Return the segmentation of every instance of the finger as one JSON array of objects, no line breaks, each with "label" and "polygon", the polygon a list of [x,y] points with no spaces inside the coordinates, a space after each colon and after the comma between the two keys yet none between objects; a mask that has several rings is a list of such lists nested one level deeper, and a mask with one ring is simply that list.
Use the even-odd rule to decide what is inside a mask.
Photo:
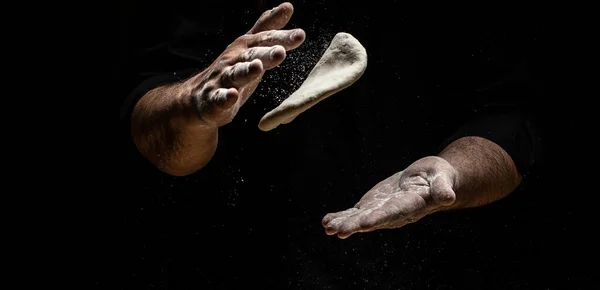
[{"label": "finger", "polygon": [[432,183],[431,187],[433,200],[439,205],[448,206],[452,205],[456,200],[456,195],[452,188],[453,187],[453,183],[447,176],[443,175],[438,175],[440,176],[435,177]]},{"label": "finger", "polygon": [[220,88],[213,91],[209,97],[209,101],[213,104],[216,109],[226,110],[233,106],[236,102],[239,97],[238,91],[234,88],[230,88],[228,89],[224,88]]},{"label": "finger", "polygon": [[327,235],[333,235],[337,234],[338,231],[340,226],[345,219],[348,217],[344,216],[340,216],[330,221],[325,227],[325,231]]},{"label": "finger", "polygon": [[349,216],[341,216],[330,221],[325,228],[326,234],[329,235],[337,235],[341,238],[345,238],[353,233],[357,231],[357,224],[356,226],[357,217],[363,213],[359,211],[359,212],[354,213]]},{"label": "finger", "polygon": [[362,211],[359,213],[349,217],[342,221],[339,226],[337,230],[337,236],[342,239],[346,239],[351,235],[360,231],[361,231],[361,222],[364,217],[370,214],[370,210],[366,211]]},{"label": "finger", "polygon": [[240,62],[248,62],[258,58],[262,62],[264,70],[270,69],[280,64],[284,60],[286,56],[286,52],[284,47],[280,45],[277,45],[272,47],[264,47],[260,46],[258,47],[253,47],[247,50],[241,54],[238,60]]},{"label": "finger", "polygon": [[351,219],[362,212],[358,209],[354,209],[356,210],[349,210],[345,211],[340,215],[332,220],[329,221],[325,227],[326,234],[329,235],[333,235],[338,233],[340,229],[341,226],[349,219]]},{"label": "finger", "polygon": [[361,229],[367,231],[385,228],[397,228],[405,225],[413,221],[415,216],[421,216],[426,207],[426,203],[424,199],[415,194],[408,194],[397,198],[393,198],[384,203],[379,209],[373,211],[360,222]]},{"label": "finger", "polygon": [[365,231],[369,231],[374,230],[385,225],[387,222],[387,218],[390,214],[383,210],[377,209],[379,210],[374,210],[374,211],[367,215],[363,216],[359,224],[361,229]]},{"label": "finger", "polygon": [[324,216],[324,217],[322,220],[322,225],[325,226],[333,220],[339,217],[343,216],[347,216],[357,211],[359,209],[355,208],[351,208],[346,210],[334,213],[330,213]]},{"label": "finger", "polygon": [[292,3],[286,2],[270,10],[265,11],[259,18],[252,28],[248,32],[248,34],[253,34],[264,31],[271,30],[277,30],[283,28],[288,22],[292,15],[294,10]]},{"label": "finger", "polygon": [[292,115],[290,116],[280,122],[283,124],[288,124],[294,120],[298,115]]},{"label": "finger", "polygon": [[286,51],[296,48],[304,42],[306,35],[303,29],[293,29],[291,30],[271,30],[258,33],[248,37],[247,44],[248,47],[265,46],[271,46],[280,45],[284,47]]},{"label": "finger", "polygon": [[227,68],[224,72],[221,77],[221,85],[224,87],[234,87],[238,89],[251,82],[255,80],[262,74],[263,70],[263,66],[261,61],[257,59],[248,62],[238,63],[234,65]]}]

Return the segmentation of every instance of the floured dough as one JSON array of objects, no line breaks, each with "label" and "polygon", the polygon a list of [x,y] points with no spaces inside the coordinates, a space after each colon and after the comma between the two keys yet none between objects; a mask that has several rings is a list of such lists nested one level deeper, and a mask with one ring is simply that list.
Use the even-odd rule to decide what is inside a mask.
[{"label": "floured dough", "polygon": [[300,114],[326,98],[348,87],[361,77],[365,70],[367,65],[367,55],[365,49],[358,40],[348,33],[340,32],[335,35],[330,45],[299,88],[278,106],[263,116],[258,125],[259,129],[263,131],[269,131],[281,124],[285,124],[289,123]]}]

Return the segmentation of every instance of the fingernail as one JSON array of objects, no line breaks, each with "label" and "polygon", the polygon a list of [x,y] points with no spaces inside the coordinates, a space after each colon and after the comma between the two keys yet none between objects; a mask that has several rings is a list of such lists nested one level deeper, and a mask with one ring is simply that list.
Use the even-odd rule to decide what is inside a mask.
[{"label": "fingernail", "polygon": [[270,14],[271,14],[277,11],[278,7],[274,7],[271,11]]},{"label": "fingernail", "polygon": [[270,52],[270,59],[274,59],[277,57],[275,56],[277,49],[277,47],[273,48],[272,48]]},{"label": "fingernail", "polygon": [[296,36],[299,34],[299,30],[295,30],[291,33],[290,38],[290,40],[294,41]]}]

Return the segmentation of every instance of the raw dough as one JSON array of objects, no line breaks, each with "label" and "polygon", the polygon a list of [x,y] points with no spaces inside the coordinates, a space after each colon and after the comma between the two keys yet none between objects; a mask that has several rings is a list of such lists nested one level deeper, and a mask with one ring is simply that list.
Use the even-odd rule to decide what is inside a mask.
[{"label": "raw dough", "polygon": [[259,129],[263,131],[269,131],[281,124],[285,124],[289,123],[300,114],[326,98],[350,86],[361,77],[365,70],[367,65],[367,55],[365,49],[358,40],[348,33],[340,32],[335,35],[330,45],[299,88],[278,106],[263,116],[258,125]]}]

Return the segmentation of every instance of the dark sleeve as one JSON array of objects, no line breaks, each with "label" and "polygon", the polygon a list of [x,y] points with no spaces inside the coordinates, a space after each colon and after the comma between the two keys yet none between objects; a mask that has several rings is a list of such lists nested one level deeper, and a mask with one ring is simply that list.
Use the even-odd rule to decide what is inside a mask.
[{"label": "dark sleeve", "polygon": [[519,64],[510,75],[494,83],[479,88],[473,92],[470,99],[474,101],[467,107],[471,117],[442,143],[440,151],[452,142],[464,136],[477,136],[485,138],[495,143],[505,150],[512,158],[519,172],[524,178],[542,165],[544,160],[543,147],[545,137],[543,115],[543,110],[540,105],[541,101],[547,98],[547,93],[544,88],[545,80],[543,76],[546,67],[529,60]]},{"label": "dark sleeve", "polygon": [[539,101],[544,95],[537,82],[529,77],[520,77],[532,71],[527,65],[517,68],[515,75],[490,85],[477,89],[470,98],[475,101],[469,106],[470,118],[453,133],[441,144],[440,151],[454,141],[464,136],[476,136],[485,138],[497,144],[510,155],[520,174],[525,177],[531,173],[543,163],[543,124],[541,120]]},{"label": "dark sleeve", "polygon": [[462,137],[469,136],[475,136],[482,137],[495,143],[505,150],[512,158],[518,170],[524,177],[542,162],[542,130],[536,116],[530,113],[516,110],[515,111],[501,112],[481,116],[470,122],[460,127],[457,131],[444,141],[440,149],[444,148],[454,141]]},{"label": "dark sleeve", "polygon": [[[173,9],[169,17],[160,21],[151,21],[152,26],[147,26],[148,22],[140,22],[140,28],[130,33],[137,36],[136,49],[132,62],[134,65],[130,73],[132,77],[126,83],[124,100],[120,109],[120,126],[127,160],[132,164],[137,165],[142,164],[144,168],[155,168],[139,154],[133,143],[130,132],[130,122],[132,112],[138,100],[149,91],[160,86],[176,82],[184,81],[194,74],[209,66],[212,61],[217,57],[221,49],[226,47],[231,39],[220,34],[220,30],[215,30],[190,19],[186,15],[196,10],[190,9],[189,5],[157,6],[151,3],[143,7],[142,15],[146,15],[144,19],[136,19],[140,21],[159,15],[164,16],[165,9]],[[216,20],[204,15],[203,20]],[[221,14],[213,17],[221,18]],[[184,6],[188,8],[181,10]]]}]

